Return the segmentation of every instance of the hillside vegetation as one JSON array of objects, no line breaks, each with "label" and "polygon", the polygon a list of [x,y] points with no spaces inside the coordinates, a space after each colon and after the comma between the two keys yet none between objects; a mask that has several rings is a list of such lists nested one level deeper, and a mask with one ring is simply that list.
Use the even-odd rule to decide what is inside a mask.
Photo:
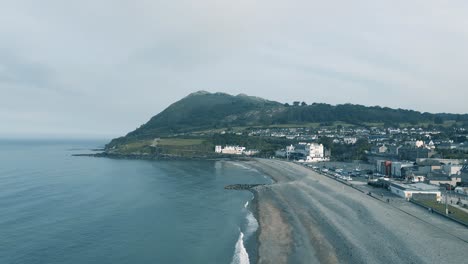
[{"label": "hillside vegetation", "polygon": [[[127,149],[133,150],[141,147],[142,142],[156,138],[183,137],[188,135],[193,136],[198,132],[204,143],[196,142],[192,146],[197,149],[207,149],[213,145],[216,138],[207,137],[206,134],[217,132],[221,132],[226,129],[236,129],[241,130],[247,127],[282,127],[305,126],[330,126],[337,124],[344,126],[350,125],[363,126],[379,126],[424,125],[460,124],[468,127],[468,115],[454,114],[442,114],[422,113],[417,111],[374,106],[370,107],[350,104],[334,105],[316,103],[309,105],[297,102],[291,105],[267,100],[242,94],[235,96],[223,93],[211,93],[200,91],[189,95],[179,101],[174,103],[160,113],[156,115],[140,127],[124,136],[111,141],[106,148],[121,148],[125,145],[131,144]],[[176,146],[180,148],[191,148],[186,146]],[[263,146],[263,142],[255,145]]]}]

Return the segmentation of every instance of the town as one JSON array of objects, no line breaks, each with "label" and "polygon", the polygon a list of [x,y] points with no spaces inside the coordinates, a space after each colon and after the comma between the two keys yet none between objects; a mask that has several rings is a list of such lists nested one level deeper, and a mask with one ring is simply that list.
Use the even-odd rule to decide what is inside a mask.
[{"label": "town", "polygon": [[[282,159],[301,164],[319,173],[355,187],[371,195],[390,201],[398,200],[415,203],[432,211],[440,213],[468,225],[468,163],[466,158],[468,154],[468,134],[464,128],[426,128],[418,127],[396,128],[390,127],[386,128],[370,127],[348,128],[339,126],[335,128],[265,128],[251,129],[241,132],[230,132],[245,137],[281,138],[292,142],[278,149],[268,158],[275,159]],[[245,146],[230,145],[222,146],[218,145],[214,148],[216,153],[227,155],[237,155],[256,156],[262,153],[262,149],[249,149]],[[360,159],[352,159],[357,155],[346,155],[346,150],[354,149],[358,145],[363,146]],[[229,133],[223,130],[223,134]]]}]

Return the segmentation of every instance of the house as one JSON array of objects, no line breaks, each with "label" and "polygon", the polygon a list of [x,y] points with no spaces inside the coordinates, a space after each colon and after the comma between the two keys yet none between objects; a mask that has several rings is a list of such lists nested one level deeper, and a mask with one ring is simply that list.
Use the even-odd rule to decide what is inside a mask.
[{"label": "house", "polygon": [[452,142],[448,142],[446,143],[442,143],[438,145],[437,146],[438,149],[442,149],[447,150],[457,149],[459,145],[458,144],[450,143]]},{"label": "house", "polygon": [[391,182],[389,188],[391,192],[397,195],[406,199],[410,199],[412,198],[428,196],[437,201],[441,201],[441,192],[437,186],[430,185],[425,183],[417,183],[407,184],[403,183]]},{"label": "house", "polygon": [[415,147],[418,148],[424,147],[425,145],[424,141],[420,140],[419,140],[415,142]]},{"label": "house", "polygon": [[343,140],[345,144],[356,144],[357,140],[357,138],[355,137],[344,137]]},{"label": "house", "polygon": [[435,148],[435,145],[433,141],[431,139],[428,143],[427,145],[426,143],[426,147],[432,150],[436,149]]},{"label": "house", "polygon": [[459,149],[463,151],[468,152],[468,140],[467,142],[461,143],[460,144],[458,148]]},{"label": "house", "polygon": [[374,146],[371,148],[371,152],[374,153],[386,153],[388,149],[385,145],[381,145],[383,146]]}]

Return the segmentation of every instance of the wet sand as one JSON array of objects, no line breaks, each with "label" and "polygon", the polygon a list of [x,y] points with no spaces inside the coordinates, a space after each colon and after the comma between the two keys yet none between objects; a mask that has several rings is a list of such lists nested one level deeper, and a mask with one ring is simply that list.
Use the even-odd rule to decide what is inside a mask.
[{"label": "wet sand", "polygon": [[418,218],[408,214],[380,201],[374,199],[356,190],[301,166],[292,163],[276,160],[259,159],[247,162],[252,167],[269,176],[274,180],[274,184],[254,188],[256,199],[256,213],[260,227],[258,235],[259,244],[258,253],[258,263],[394,263],[465,263],[468,258],[468,229],[448,220],[443,224],[444,230]]}]

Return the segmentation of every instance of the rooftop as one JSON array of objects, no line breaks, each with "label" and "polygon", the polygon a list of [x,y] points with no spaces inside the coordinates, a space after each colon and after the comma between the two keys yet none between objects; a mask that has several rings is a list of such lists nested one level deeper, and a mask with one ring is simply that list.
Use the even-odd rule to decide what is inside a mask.
[{"label": "rooftop", "polygon": [[439,188],[436,186],[424,183],[415,183],[409,184],[393,182],[392,181],[391,185],[397,188],[402,190],[417,191],[439,191]]}]

